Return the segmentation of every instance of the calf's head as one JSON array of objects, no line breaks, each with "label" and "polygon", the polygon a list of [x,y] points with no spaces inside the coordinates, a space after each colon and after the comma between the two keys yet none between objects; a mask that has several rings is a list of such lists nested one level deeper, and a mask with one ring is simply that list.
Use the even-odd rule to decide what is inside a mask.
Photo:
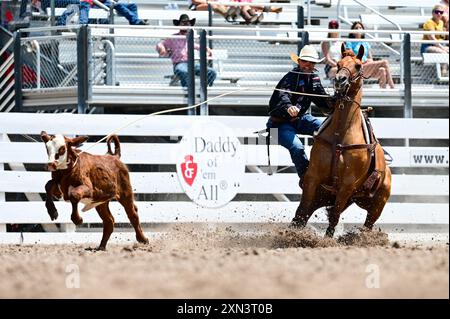
[{"label": "calf's head", "polygon": [[48,171],[53,171],[67,169],[70,163],[76,160],[77,155],[72,148],[77,147],[89,138],[86,136],[81,136],[73,138],[69,138],[64,136],[60,134],[54,135],[48,135],[45,131],[41,131],[41,139],[45,144],[48,156],[47,167]]}]

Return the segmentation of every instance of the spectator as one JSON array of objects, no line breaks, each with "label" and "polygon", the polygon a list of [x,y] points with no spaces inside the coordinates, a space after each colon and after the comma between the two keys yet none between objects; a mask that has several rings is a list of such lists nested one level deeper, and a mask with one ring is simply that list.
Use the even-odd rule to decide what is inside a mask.
[{"label": "spectator", "polygon": [[[425,22],[423,26],[424,31],[445,31],[446,29],[444,24],[444,20],[445,6],[438,4],[433,7],[432,12],[432,18]],[[424,33],[423,40],[433,40],[437,42],[433,43],[423,43],[421,46],[421,53],[438,53],[449,54],[449,47],[438,42],[446,39],[445,35],[425,34]],[[448,76],[448,64],[441,64],[441,72],[442,76]],[[448,18],[447,20],[447,31],[448,29]]]},{"label": "spectator", "polygon": [[[181,38],[166,39],[157,44],[156,49],[158,52],[160,57],[170,57],[172,61],[175,75],[179,77],[182,87],[188,87],[188,54],[187,41],[186,37]],[[173,20],[173,24],[176,26],[194,26],[196,19],[190,19],[187,14],[181,14],[178,20]],[[213,68],[208,67],[207,74],[208,85],[212,86],[217,75]],[[179,35],[186,36],[188,30],[188,29],[182,27],[179,32],[173,35]],[[195,74],[200,76],[200,65],[197,61],[195,64]],[[211,57],[212,51],[207,47],[207,54]],[[195,49],[199,51],[199,46],[195,44]]]},{"label": "spectator", "polygon": [[[240,7],[240,14],[243,19],[244,19],[246,24],[253,24],[258,23],[262,20],[263,16],[262,12],[258,15],[254,9],[254,8],[249,5],[243,5],[241,6]],[[248,3],[250,4],[254,1],[250,0],[235,0],[235,2],[242,3]]]},{"label": "spectator", "polygon": [[[315,64],[320,62],[324,59],[320,59],[314,47],[306,44],[301,51],[299,56],[292,54],[291,57],[298,66],[285,75],[275,88],[283,91],[274,90],[269,103],[269,113],[270,117],[267,123],[267,128],[278,128],[278,142],[284,147],[289,150],[291,157],[300,178],[299,185],[303,189],[303,178],[309,164],[309,161],[305,152],[303,144],[297,134],[302,134],[313,135],[319,128],[322,122],[320,119],[314,117],[307,112],[312,101],[319,107],[329,111],[331,107],[332,100],[326,97],[327,95],[315,70]],[[291,92],[300,92],[318,95],[325,95],[321,97],[294,94]]]},{"label": "spectator", "polygon": [[[342,41],[328,41],[322,41],[321,46],[326,65],[325,66],[325,73],[328,79],[333,79],[336,73],[337,69],[337,63],[341,58],[341,51]],[[328,25],[328,29],[339,29],[339,24],[337,20],[331,20]],[[328,38],[331,39],[339,38],[340,36],[339,32],[331,32],[331,30],[328,34]]]},{"label": "spectator", "polygon": [[191,10],[204,11],[208,10],[208,3],[212,4],[211,5],[213,11],[223,16],[228,21],[229,16],[228,13],[228,7],[223,5],[210,3],[215,2],[218,0],[190,0],[189,3],[189,9]]},{"label": "spectator", "polygon": [[[88,24],[89,16],[89,12],[92,5],[93,7],[93,0],[55,0],[55,7],[60,8],[65,8],[69,5],[78,5],[79,11],[79,24]],[[137,8],[136,4],[132,3],[114,3],[114,8],[118,13],[119,15],[123,16],[128,20],[130,25],[144,25],[148,24],[147,22],[138,18]],[[74,7],[70,7],[59,17],[56,24],[59,25],[66,25],[67,19],[75,13]],[[51,0],[32,0],[33,4],[40,3],[43,10],[45,10],[51,6]],[[111,0],[97,0],[107,6],[108,8],[111,4]]]},{"label": "spectator", "polygon": [[[444,23],[443,18],[444,12],[445,14],[444,6],[440,5],[435,5],[432,10],[432,18],[425,22],[423,26],[424,31],[445,31]],[[423,40],[431,40],[438,41],[435,43],[423,43],[421,46],[421,53],[449,53],[449,48],[438,42],[445,39],[445,35],[424,34]]]},{"label": "spectator", "polygon": [[246,24],[258,24],[263,20],[264,16],[263,12],[273,12],[278,13],[282,11],[282,7],[261,6],[257,5],[253,5],[253,0],[235,0],[232,2],[247,3],[249,5],[234,6],[230,7],[227,13],[227,21],[231,22],[235,20],[238,14],[245,20]]},{"label": "spectator", "polygon": [[[366,41],[362,41],[366,36],[362,33],[350,33],[349,38],[357,39],[361,39],[361,41],[351,42],[346,42],[346,48],[351,50],[357,55],[360,46],[364,46],[364,55],[362,59],[363,65],[362,70],[365,78],[377,78],[379,82],[380,88],[386,88],[386,83],[392,90],[395,86],[391,75],[389,62],[386,60],[382,60],[374,61],[372,55],[370,44]],[[353,23],[351,29],[354,30],[365,30],[364,25],[358,21]]]}]

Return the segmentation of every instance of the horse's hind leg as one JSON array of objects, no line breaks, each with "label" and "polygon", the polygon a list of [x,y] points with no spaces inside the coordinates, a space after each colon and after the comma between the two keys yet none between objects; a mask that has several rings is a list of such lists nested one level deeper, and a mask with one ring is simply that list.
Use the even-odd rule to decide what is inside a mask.
[{"label": "horse's hind leg", "polygon": [[390,195],[390,190],[383,187],[383,188],[378,190],[378,191],[367,206],[366,209],[368,213],[364,225],[364,227],[369,230],[372,230],[373,226],[380,216]]},{"label": "horse's hind leg", "polygon": [[382,184],[372,198],[364,198],[360,199],[355,203],[359,206],[367,211],[367,216],[363,227],[370,231],[373,227],[373,226],[380,216],[390,195],[391,176],[389,170],[387,170]]}]

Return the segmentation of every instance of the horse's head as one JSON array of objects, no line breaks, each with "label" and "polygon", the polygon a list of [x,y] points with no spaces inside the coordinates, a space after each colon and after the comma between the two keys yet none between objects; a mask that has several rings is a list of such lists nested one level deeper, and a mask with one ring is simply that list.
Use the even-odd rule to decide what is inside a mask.
[{"label": "horse's head", "polygon": [[344,96],[350,91],[357,92],[362,84],[362,64],[361,60],[364,55],[364,46],[361,45],[357,55],[354,54],[352,50],[346,49],[343,43],[341,47],[342,58],[337,65],[338,69],[335,77],[334,84],[335,91],[337,95]]}]

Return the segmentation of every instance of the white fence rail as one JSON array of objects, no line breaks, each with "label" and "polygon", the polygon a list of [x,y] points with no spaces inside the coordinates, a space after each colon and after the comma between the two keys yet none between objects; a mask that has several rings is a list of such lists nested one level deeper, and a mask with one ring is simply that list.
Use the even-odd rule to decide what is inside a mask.
[{"label": "white fence rail", "polygon": [[[43,201],[7,201],[7,193],[44,193],[44,186],[51,174],[44,171],[44,163],[48,160],[43,142],[11,142],[8,136],[25,135],[39,135],[43,129],[52,134],[103,136],[139,118],[134,115],[95,115],[5,113],[0,115],[0,153],[0,232],[7,230],[5,224],[63,223],[70,224],[71,205],[61,202],[56,203],[59,213],[58,221],[50,221]],[[425,146],[417,147],[395,146],[385,148],[394,158],[393,164],[392,197],[379,220],[378,224],[427,225],[443,225],[448,227],[449,220],[448,207],[449,182],[448,171],[449,162],[448,147]],[[299,202],[279,202],[269,194],[300,194],[296,174],[286,173],[269,176],[263,173],[246,173],[239,194],[254,194],[262,197],[257,201],[243,201],[235,200],[218,209],[205,209],[187,201],[169,201],[137,202],[142,223],[207,222],[241,223],[268,222],[290,222]],[[200,117],[178,116],[146,117],[118,132],[119,138],[126,136],[143,137],[165,137],[161,143],[122,143],[122,160],[128,164],[175,165],[175,155],[179,145],[167,137],[184,135],[187,131]],[[448,140],[448,119],[396,119],[376,118],[372,120],[377,138],[399,140],[425,140],[419,145],[435,145],[434,140]],[[165,172],[131,172],[131,182],[136,194],[179,194],[183,192],[173,168]],[[265,127],[266,117],[249,117],[213,116],[209,118],[231,127],[240,139],[255,137],[254,132]],[[267,159],[265,145],[244,145],[246,166],[267,166]],[[289,154],[284,148],[273,144],[271,151],[272,164],[276,166],[292,166]],[[363,223],[366,212],[353,205],[341,218],[342,223]],[[111,209],[118,223],[128,223],[125,211],[115,203],[111,203]],[[21,171],[13,170],[17,163],[38,164],[42,167],[41,171]],[[89,211],[82,216],[86,223],[101,223],[95,211]],[[310,221],[317,223],[326,223],[326,213],[317,212]],[[88,151],[95,154],[105,154],[106,146],[103,142]],[[410,174],[396,174],[394,170],[403,171],[406,167]],[[7,242],[8,234],[1,234],[0,241]],[[82,148],[87,149],[93,144],[87,142]],[[10,234],[16,239],[18,234]]]}]

